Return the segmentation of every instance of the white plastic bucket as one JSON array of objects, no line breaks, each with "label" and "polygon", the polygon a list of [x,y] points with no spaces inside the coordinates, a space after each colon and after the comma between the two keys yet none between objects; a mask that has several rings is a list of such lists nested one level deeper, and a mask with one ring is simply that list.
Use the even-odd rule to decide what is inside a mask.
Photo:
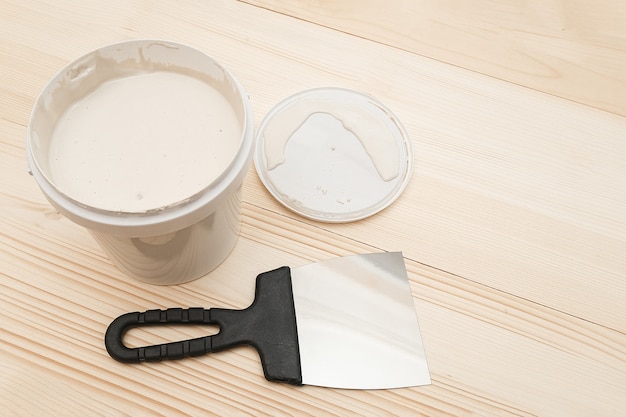
[{"label": "white plastic bucket", "polygon": [[[148,283],[169,285],[187,282],[205,275],[221,263],[235,246],[240,231],[241,185],[250,165],[254,140],[252,111],[246,93],[234,77],[216,61],[200,51],[177,43],[154,40],[135,40],[111,45],[92,51],[65,67],[47,84],[34,105],[27,132],[27,155],[30,170],[45,196],[56,209],[72,221],[87,228],[118,267],[132,277]],[[142,107],[141,95],[135,94],[112,103],[116,96],[112,86],[123,90],[127,85],[135,87],[140,79],[145,92],[154,95],[161,88],[172,88],[169,79],[153,77],[167,77],[212,89],[229,105],[228,117],[223,116],[224,106],[212,110],[213,101],[202,102],[208,111],[197,110],[200,104],[194,101],[186,104],[182,89],[166,90],[162,109],[152,98]],[[147,123],[144,119],[154,109],[159,109]],[[134,132],[125,137],[124,122]],[[221,124],[227,118],[231,123],[222,130]],[[150,198],[144,199],[143,189],[149,190]],[[189,94],[200,94],[194,85]],[[89,120],[95,120],[93,130],[89,128]],[[127,142],[128,148],[119,148]]]}]

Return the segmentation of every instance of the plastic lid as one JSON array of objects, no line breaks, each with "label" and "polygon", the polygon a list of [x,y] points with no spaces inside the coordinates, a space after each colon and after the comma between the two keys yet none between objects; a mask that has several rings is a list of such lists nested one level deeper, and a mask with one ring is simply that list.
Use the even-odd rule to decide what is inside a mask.
[{"label": "plastic lid", "polygon": [[355,91],[337,88],[320,88],[301,92],[282,101],[267,114],[259,127],[254,158],[257,172],[269,192],[284,206],[305,217],[323,222],[350,222],[368,217],[390,205],[402,192],[410,179],[413,161],[410,141],[404,128],[390,110],[374,98]]}]

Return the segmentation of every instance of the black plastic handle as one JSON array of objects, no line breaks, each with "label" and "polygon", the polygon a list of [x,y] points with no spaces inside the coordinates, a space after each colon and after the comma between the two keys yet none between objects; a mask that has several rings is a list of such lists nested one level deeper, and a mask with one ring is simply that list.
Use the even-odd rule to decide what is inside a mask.
[{"label": "black plastic handle", "polygon": [[125,332],[134,327],[176,324],[218,324],[210,319],[210,311],[202,308],[191,308],[187,309],[177,308],[172,308],[165,310],[149,310],[143,313],[135,312],[123,314],[114,320],[109,326],[105,335],[105,345],[109,355],[120,362],[131,363],[136,363],[144,361],[155,361],[179,359],[190,356],[197,356],[213,352],[211,336],[145,347],[129,348],[122,343]]},{"label": "black plastic handle", "polygon": [[[263,273],[257,276],[254,302],[248,308],[241,310],[191,308],[187,309],[177,308],[128,313],[121,315],[110,324],[105,335],[105,345],[109,355],[120,362],[131,363],[178,359],[219,351],[243,344],[253,346],[259,353],[266,380],[302,385],[299,349],[290,270],[287,266],[275,270]],[[123,337],[127,330],[140,326],[169,325],[172,324],[199,324],[218,325],[220,329],[217,334],[199,338],[145,347],[129,348],[124,345]]]}]

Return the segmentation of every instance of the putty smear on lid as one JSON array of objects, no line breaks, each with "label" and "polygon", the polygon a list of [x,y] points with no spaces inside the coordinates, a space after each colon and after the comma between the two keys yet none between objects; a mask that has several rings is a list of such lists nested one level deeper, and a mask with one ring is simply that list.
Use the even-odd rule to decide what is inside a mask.
[{"label": "putty smear on lid", "polygon": [[390,181],[398,176],[400,167],[400,157],[396,141],[393,134],[385,123],[359,106],[351,106],[336,103],[330,100],[316,99],[299,99],[299,100],[275,115],[265,128],[264,139],[267,169],[271,171],[281,164],[285,162],[285,149],[288,142],[296,130],[302,126],[311,115],[318,113],[326,113],[337,119],[346,130],[354,134],[368,154],[378,173],[384,181]]},{"label": "putty smear on lid", "polygon": [[242,128],[231,105],[220,92],[205,82],[179,73],[161,71],[120,78],[104,83],[88,95],[71,105],[59,120],[53,132],[49,154],[52,180],[60,190],[72,198],[86,205],[111,211],[140,212],[167,206],[192,197],[221,175],[233,159],[240,145]]}]

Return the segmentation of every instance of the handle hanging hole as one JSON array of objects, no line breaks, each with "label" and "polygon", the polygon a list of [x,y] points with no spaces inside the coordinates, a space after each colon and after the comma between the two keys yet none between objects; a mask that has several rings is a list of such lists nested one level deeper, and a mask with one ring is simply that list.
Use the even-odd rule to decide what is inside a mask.
[{"label": "handle hanging hole", "polygon": [[123,340],[124,345],[129,348],[134,348],[180,341],[215,335],[219,333],[220,327],[217,325],[207,324],[203,325],[199,324],[161,324],[157,326],[142,326],[129,329],[125,334]]}]

